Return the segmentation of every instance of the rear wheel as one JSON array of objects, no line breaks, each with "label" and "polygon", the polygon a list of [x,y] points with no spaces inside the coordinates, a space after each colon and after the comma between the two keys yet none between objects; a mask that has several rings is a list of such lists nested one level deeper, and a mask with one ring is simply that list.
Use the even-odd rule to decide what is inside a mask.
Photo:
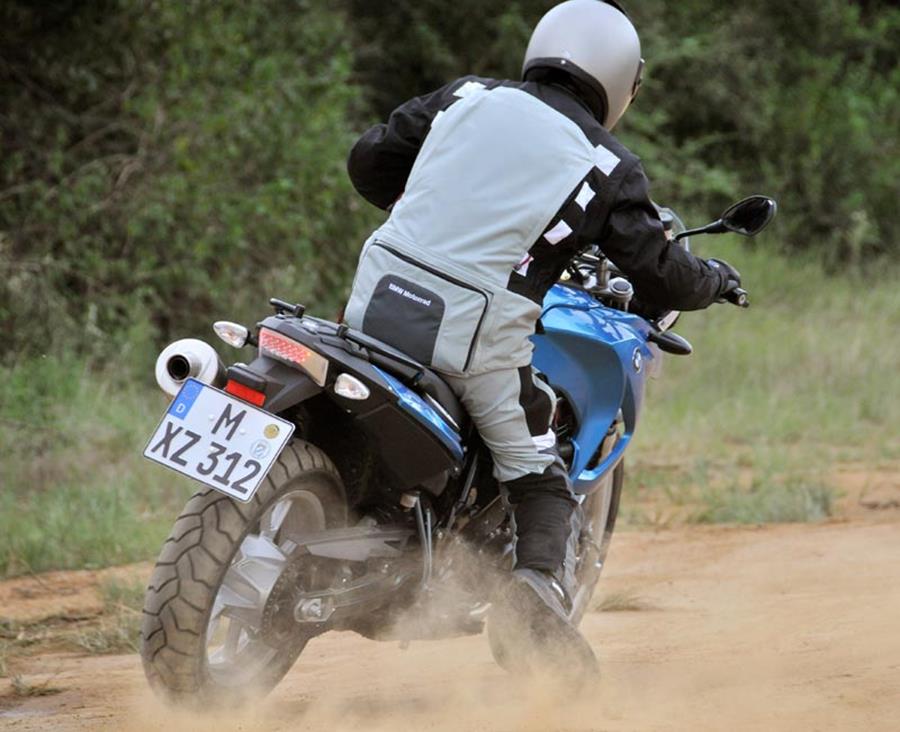
[{"label": "rear wheel", "polygon": [[335,466],[321,450],[298,439],[286,447],[252,500],[246,505],[209,489],[194,494],[177,520],[161,551],[145,599],[141,652],[146,675],[153,689],[176,701],[200,703],[211,700],[233,700],[270,691],[289,670],[313,634],[297,630],[291,620],[291,599],[298,586],[315,590],[327,579],[293,552],[305,535],[346,525],[346,506],[342,484]]}]

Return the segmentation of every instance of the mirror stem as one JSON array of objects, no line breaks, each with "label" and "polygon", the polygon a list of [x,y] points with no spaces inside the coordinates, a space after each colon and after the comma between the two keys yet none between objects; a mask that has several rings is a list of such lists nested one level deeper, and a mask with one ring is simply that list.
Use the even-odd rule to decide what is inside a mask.
[{"label": "mirror stem", "polygon": [[721,219],[715,221],[702,227],[686,230],[677,234],[674,238],[677,241],[683,238],[695,235],[707,233],[722,233],[726,230]]}]

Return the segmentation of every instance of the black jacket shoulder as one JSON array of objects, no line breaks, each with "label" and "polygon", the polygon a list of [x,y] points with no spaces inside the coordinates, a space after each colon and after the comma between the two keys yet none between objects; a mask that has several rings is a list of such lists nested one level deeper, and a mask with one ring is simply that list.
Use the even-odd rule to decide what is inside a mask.
[{"label": "black jacket shoulder", "polygon": [[415,160],[435,117],[464,95],[467,85],[494,88],[502,83],[496,80],[470,75],[457,79],[430,93],[410,99],[396,108],[385,123],[377,124],[367,129],[352,148],[347,163],[348,174],[356,190],[371,203],[384,210],[394,203],[403,191]]}]

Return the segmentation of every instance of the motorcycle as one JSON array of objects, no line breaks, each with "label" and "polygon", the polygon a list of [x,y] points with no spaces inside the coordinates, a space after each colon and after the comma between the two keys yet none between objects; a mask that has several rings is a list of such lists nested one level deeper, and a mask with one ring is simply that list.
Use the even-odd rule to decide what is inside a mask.
[{"label": "motorcycle", "polygon": [[[512,567],[515,547],[508,505],[492,473],[491,458],[453,393],[438,374],[386,344],[341,324],[307,315],[303,306],[272,298],[275,314],[260,321],[254,331],[233,322],[217,321],[213,330],[229,346],[256,348],[254,360],[225,367],[209,344],[191,339],[175,342],[162,351],[156,365],[157,382],[173,399],[143,455],[204,485],[187,503],[162,548],[146,593],[141,638],[142,663],[151,687],[169,698],[192,703],[240,698],[270,691],[293,665],[311,639],[332,630],[351,630],[373,639],[438,639],[487,631],[494,658],[506,669],[515,665],[490,621],[492,587]],[[582,510],[570,619],[577,626],[588,606],[610,546],[625,476],[624,457],[638,424],[647,376],[656,372],[663,353],[690,355],[691,344],[670,330],[680,314],[669,311],[650,320],[628,311],[634,289],[597,247],[575,258],[546,298],[534,337],[534,365],[558,394],[553,427]],[[689,248],[689,235],[730,231],[752,237],[768,224],[777,209],[773,199],[755,195],[736,204],[710,225],[688,231],[671,209],[659,209],[668,235]],[[736,289],[727,299],[746,308],[748,293]]]}]

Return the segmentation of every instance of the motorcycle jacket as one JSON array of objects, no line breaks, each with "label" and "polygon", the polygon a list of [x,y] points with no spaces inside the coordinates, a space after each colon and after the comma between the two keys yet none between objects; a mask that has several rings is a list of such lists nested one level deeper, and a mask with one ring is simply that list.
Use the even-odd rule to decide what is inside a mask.
[{"label": "motorcycle jacket", "polygon": [[574,94],[562,86],[532,82],[501,81],[467,75],[430,94],[407,101],[392,113],[387,123],[371,127],[352,149],[347,167],[354,186],[369,202],[391,211],[388,220],[365,242],[345,315],[347,323],[402,350],[439,371],[459,376],[530,364],[533,333],[544,295],[559,277],[572,256],[594,244],[631,279],[637,297],[646,304],[680,310],[700,309],[714,302],[726,285],[723,274],[666,239],[638,158],[617,141]]}]

